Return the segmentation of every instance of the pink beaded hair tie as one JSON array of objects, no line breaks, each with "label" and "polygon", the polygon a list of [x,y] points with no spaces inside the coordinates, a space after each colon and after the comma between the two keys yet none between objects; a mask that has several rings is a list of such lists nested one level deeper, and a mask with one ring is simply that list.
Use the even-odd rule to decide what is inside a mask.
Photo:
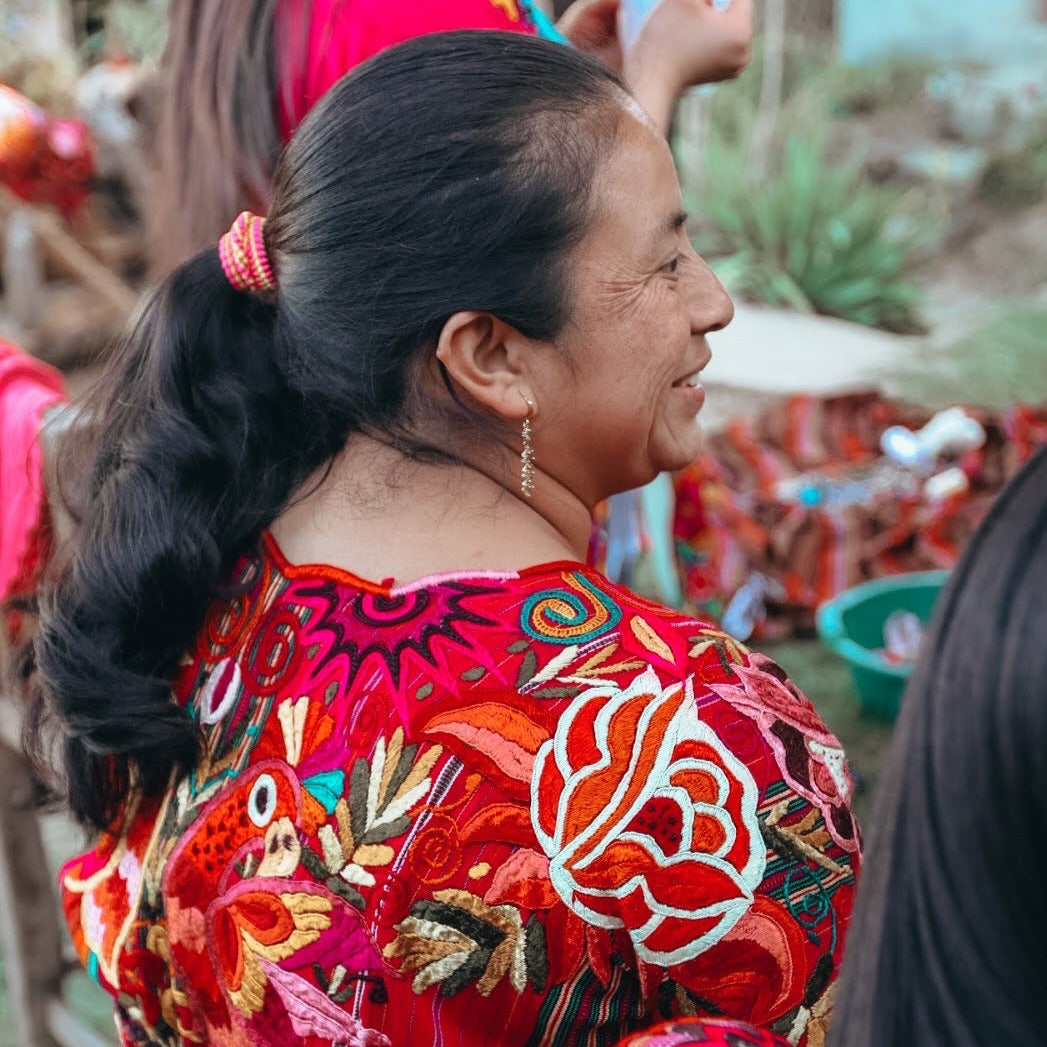
[{"label": "pink beaded hair tie", "polygon": [[268,258],[263,236],[263,231],[265,219],[249,211],[243,211],[238,216],[227,233],[222,236],[218,245],[218,253],[225,275],[232,286],[241,291],[259,293],[276,289],[276,281]]}]

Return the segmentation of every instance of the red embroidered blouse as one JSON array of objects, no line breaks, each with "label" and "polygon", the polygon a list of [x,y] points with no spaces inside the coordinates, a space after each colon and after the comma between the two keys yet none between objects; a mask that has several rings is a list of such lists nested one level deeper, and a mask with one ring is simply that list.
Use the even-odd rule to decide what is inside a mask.
[{"label": "red embroidered blouse", "polygon": [[291,566],[268,537],[236,569],[236,596],[213,606],[174,686],[205,740],[203,761],[160,800],[130,812],[124,836],[107,838],[62,870],[64,907],[77,949],[89,969],[113,997],[124,1044],[295,1045],[601,1045],[676,1015],[721,1016],[764,1026],[810,1047],[822,1043],[859,865],[859,837],[849,809],[850,783],[840,745],[780,669],[714,628],[654,605],[576,563],[546,564],[513,575],[458,574],[389,589],[323,566]]}]

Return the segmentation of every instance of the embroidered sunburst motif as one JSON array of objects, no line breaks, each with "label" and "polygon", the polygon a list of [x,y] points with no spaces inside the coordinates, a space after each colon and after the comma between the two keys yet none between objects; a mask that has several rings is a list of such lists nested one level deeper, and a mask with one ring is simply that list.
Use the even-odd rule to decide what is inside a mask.
[{"label": "embroidered sunburst motif", "polygon": [[356,591],[347,602],[335,584],[326,582],[301,588],[294,594],[318,613],[308,624],[308,642],[319,645],[326,661],[341,655],[348,657],[350,679],[354,678],[367,661],[375,657],[383,662],[394,687],[399,690],[406,666],[412,656],[434,669],[441,668],[440,645],[469,648],[471,644],[464,627],[484,628],[495,623],[472,609],[471,601],[494,592],[486,585],[464,581],[447,581],[435,586],[383,592]]}]

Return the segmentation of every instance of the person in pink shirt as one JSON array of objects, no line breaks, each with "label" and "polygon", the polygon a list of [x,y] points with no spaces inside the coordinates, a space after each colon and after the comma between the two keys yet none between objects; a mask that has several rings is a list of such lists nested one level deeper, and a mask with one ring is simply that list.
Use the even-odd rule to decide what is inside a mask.
[{"label": "person in pink shirt", "polygon": [[621,75],[658,127],[667,133],[676,99],[687,86],[735,77],[749,61],[752,32],[752,0],[735,0],[722,11],[709,0],[662,0],[633,44],[623,53],[617,34],[620,0],[576,0],[555,27],[533,0],[252,0],[234,4],[221,0],[176,0],[171,5],[171,22],[166,62],[168,81],[160,120],[155,205],[151,214],[153,271],[159,276],[212,244],[244,207],[265,213],[270,199],[270,181],[280,152],[308,111],[343,74],[386,48],[424,34],[456,29],[497,29],[559,38],[595,55]]}]

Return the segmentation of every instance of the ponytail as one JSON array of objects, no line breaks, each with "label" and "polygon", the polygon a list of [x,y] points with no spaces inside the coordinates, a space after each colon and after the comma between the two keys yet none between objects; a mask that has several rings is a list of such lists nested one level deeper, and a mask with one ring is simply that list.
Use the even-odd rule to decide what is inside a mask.
[{"label": "ponytail", "polygon": [[[86,433],[77,430],[69,439],[88,444],[93,460],[75,552],[50,592],[44,591],[35,654],[43,700],[62,726],[63,788],[75,817],[100,829],[113,824],[129,794],[162,791],[174,769],[193,766],[198,743],[190,717],[172,700],[171,679],[231,561],[268,525],[309,473],[333,454],[341,437],[322,425],[302,426],[297,397],[282,379],[275,305],[229,286],[214,249],[179,268],[154,294],[101,384],[101,395],[87,405]],[[45,716],[31,720],[30,751],[41,753]]]}]

